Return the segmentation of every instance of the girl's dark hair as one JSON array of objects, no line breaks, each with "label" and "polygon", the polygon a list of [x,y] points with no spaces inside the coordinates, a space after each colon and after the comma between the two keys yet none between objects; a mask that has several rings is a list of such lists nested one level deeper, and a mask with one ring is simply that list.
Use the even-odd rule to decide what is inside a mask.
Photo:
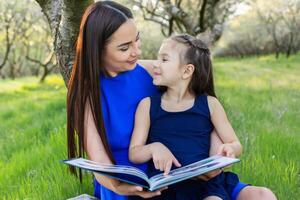
[{"label": "girl's dark hair", "polygon": [[[101,61],[103,53],[107,43],[110,39],[111,35],[124,23],[129,19],[133,17],[131,11],[127,8],[113,1],[99,1],[89,6],[85,11],[82,17],[76,47],[76,54],[68,86],[67,101],[67,129],[68,151],[68,158],[81,157],[85,156],[84,136],[85,132],[85,124],[84,125],[85,106],[90,105],[92,114],[98,133],[101,138],[105,149],[109,157],[113,163],[115,162],[110,148],[108,142],[104,125],[104,121],[102,113],[100,97],[101,96],[100,89],[100,74],[105,72]],[[76,170],[71,167],[71,172],[77,175]],[[78,177],[82,180],[81,170]]]},{"label": "girl's dark hair", "polygon": [[205,94],[216,97],[214,88],[213,71],[209,48],[203,41],[192,36],[185,34],[180,35],[176,35],[169,38],[179,43],[184,44],[187,48],[183,56],[183,61],[184,59],[185,64],[193,64],[195,68],[193,75],[188,87],[190,91],[195,93],[197,95]]}]

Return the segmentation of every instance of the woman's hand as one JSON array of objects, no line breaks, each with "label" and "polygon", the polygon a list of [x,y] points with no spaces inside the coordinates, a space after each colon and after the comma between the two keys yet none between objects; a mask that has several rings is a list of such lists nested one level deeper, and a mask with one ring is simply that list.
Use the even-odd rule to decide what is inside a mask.
[{"label": "woman's hand", "polygon": [[[225,143],[227,144],[221,144],[218,148],[218,153],[216,154],[220,155],[235,158],[235,152],[234,148],[231,144]],[[211,179],[220,174],[223,170],[224,169],[217,169],[212,171],[196,177],[193,179],[198,179],[202,180],[207,181]],[[230,166],[230,165],[226,167],[227,168],[231,167]]]},{"label": "woman's hand", "polygon": [[196,180],[200,180],[207,181],[211,179],[220,174],[223,170],[224,169],[218,169],[214,170],[210,172],[208,172],[199,176],[194,177],[193,179]]},{"label": "woman's hand", "polygon": [[163,190],[168,189],[166,188],[165,188],[152,192],[143,191],[143,188],[139,186],[132,185],[127,183],[116,180],[113,180],[114,189],[113,191],[118,194],[120,195],[131,196],[139,196],[143,198],[149,198],[154,197],[160,195]]},{"label": "woman's hand", "polygon": [[164,171],[164,175],[166,175],[169,173],[173,163],[176,167],[180,167],[181,165],[175,157],[170,151],[167,147],[162,144],[158,142],[156,142],[151,144],[150,149],[153,161],[156,169],[161,170],[159,171]]}]

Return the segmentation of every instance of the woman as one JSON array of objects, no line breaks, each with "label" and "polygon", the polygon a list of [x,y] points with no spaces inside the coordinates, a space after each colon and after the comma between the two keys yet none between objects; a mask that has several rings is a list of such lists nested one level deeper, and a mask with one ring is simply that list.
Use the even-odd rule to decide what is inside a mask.
[{"label": "woman", "polygon": [[[82,156],[86,153],[89,159],[99,162],[129,165],[133,165],[128,159],[128,152],[129,144],[133,127],[134,115],[138,102],[142,99],[155,93],[156,89],[152,84],[151,71],[152,61],[146,61],[141,62],[144,68],[136,62],[141,53],[140,48],[139,33],[132,18],[132,14],[129,9],[117,3],[110,1],[101,1],[93,4],[87,8],[82,18],[80,29],[77,41],[76,54],[74,65],[68,87],[67,108],[68,158]],[[95,188],[95,196],[102,199],[120,200],[127,199],[127,196],[139,196],[144,198],[148,198],[160,195],[161,191],[151,192],[144,192],[141,187],[135,186],[102,176],[98,174],[94,174],[95,178],[94,184]],[[239,198],[246,199],[250,196],[258,194],[267,195],[273,195],[268,189],[252,187],[247,187],[239,194]],[[216,172],[199,178],[210,178],[216,174]],[[145,164],[135,166],[145,171]],[[75,169],[71,170],[75,173]]]}]

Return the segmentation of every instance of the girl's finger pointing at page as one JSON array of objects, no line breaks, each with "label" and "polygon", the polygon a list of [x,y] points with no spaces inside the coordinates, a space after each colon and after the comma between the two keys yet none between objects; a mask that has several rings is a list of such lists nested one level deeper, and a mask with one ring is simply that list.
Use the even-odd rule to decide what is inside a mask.
[{"label": "girl's finger pointing at page", "polygon": [[181,165],[178,160],[174,157],[172,163],[173,161],[173,164],[177,167],[181,167]]},{"label": "girl's finger pointing at page", "polygon": [[170,161],[166,163],[166,166],[164,172],[165,170],[164,175],[167,175],[169,173],[172,166],[172,161]]}]

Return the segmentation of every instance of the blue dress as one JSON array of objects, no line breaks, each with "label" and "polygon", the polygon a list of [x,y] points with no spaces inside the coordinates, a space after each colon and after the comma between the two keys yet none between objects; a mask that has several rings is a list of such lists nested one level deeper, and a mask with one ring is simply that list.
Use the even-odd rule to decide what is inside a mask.
[{"label": "blue dress", "polygon": [[[136,165],[130,162],[128,156],[128,150],[133,129],[135,112],[138,104],[143,98],[157,93],[157,89],[152,83],[152,78],[144,68],[137,64],[133,70],[127,71],[117,75],[116,77],[105,77],[104,75],[100,77],[101,99],[104,120],[104,124],[106,129],[107,137],[113,155],[117,163],[115,164],[135,166],[144,171],[146,170],[146,164]],[[94,179],[94,195],[100,199],[105,200],[126,200],[127,197],[118,195],[102,186]]]},{"label": "blue dress", "polygon": [[[173,154],[183,166],[187,165],[206,158],[209,156],[210,142],[210,135],[214,128],[210,118],[210,113],[206,94],[195,97],[194,105],[189,109],[179,112],[170,112],[166,111],[161,108],[161,95],[151,96],[150,118],[151,124],[147,143],[159,142],[165,145]],[[226,177],[225,173],[222,173],[208,181],[192,180],[188,180],[169,186],[168,189],[163,192],[162,195],[152,199],[175,200],[192,200],[203,199],[209,196],[217,196],[224,200],[230,199],[225,187]],[[155,169],[153,162],[149,162],[149,175],[152,176],[162,172]],[[234,184],[238,183],[237,175],[233,177],[235,182]]]}]

